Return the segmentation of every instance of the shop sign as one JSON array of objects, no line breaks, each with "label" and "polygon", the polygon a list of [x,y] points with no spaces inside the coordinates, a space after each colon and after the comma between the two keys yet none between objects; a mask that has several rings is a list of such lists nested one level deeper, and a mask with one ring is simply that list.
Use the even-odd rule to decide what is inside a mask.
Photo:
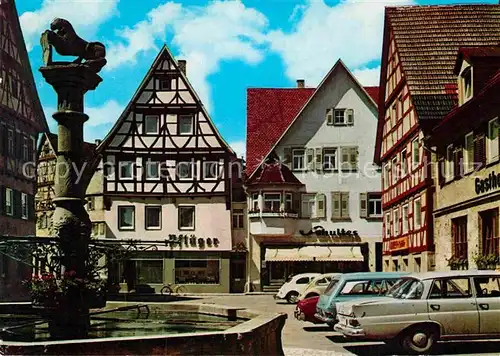
[{"label": "shop sign", "polygon": [[403,250],[408,248],[408,237],[402,237],[404,238],[400,238],[393,240],[389,241],[389,247],[390,251],[394,251]]},{"label": "shop sign", "polygon": [[182,248],[183,246],[188,247],[196,247],[200,248],[211,247],[218,247],[220,241],[216,238],[197,238],[194,234],[188,235],[181,235],[169,234],[169,238],[165,240],[165,245],[170,247],[174,247],[177,245]]},{"label": "shop sign", "polygon": [[487,178],[482,179],[480,178],[476,178],[475,181],[475,190],[476,194],[480,194],[485,193],[491,190],[498,189],[500,188],[500,174],[496,174],[494,171],[489,174]]},{"label": "shop sign", "polygon": [[321,226],[314,226],[310,231],[306,232],[302,230],[299,231],[302,236],[308,236],[312,235],[332,237],[347,238],[345,237],[355,240],[361,241],[357,231],[355,230],[335,229],[337,230],[326,230]]}]

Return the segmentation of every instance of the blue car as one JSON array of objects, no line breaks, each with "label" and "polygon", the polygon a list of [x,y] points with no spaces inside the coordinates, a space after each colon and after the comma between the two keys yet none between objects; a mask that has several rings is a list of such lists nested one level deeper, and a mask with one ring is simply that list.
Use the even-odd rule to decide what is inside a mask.
[{"label": "blue car", "polygon": [[361,273],[351,273],[343,274],[332,279],[323,295],[321,295],[317,304],[315,317],[332,327],[337,323],[336,306],[336,302],[343,302],[358,298],[374,298],[384,296],[393,284],[402,277],[409,274],[402,272],[365,272]]}]

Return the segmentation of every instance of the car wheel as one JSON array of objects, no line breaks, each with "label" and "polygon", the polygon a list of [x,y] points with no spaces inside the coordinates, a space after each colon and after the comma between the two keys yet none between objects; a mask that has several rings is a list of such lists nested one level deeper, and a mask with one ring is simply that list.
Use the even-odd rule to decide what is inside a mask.
[{"label": "car wheel", "polygon": [[426,353],[430,351],[434,345],[437,337],[437,335],[434,329],[429,327],[425,328],[421,327],[416,327],[418,328],[413,328],[405,332],[402,336],[401,341],[401,345],[405,351],[418,354]]},{"label": "car wheel", "polygon": [[290,291],[286,297],[287,302],[292,304],[297,302],[297,299],[299,295],[297,292],[293,291],[291,293]]}]

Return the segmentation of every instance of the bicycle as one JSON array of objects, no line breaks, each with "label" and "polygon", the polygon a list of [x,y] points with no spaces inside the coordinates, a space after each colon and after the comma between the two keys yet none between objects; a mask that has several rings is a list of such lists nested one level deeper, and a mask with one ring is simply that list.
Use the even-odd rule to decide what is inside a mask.
[{"label": "bicycle", "polygon": [[171,295],[172,293],[175,294],[183,294],[187,293],[187,289],[185,286],[181,285],[175,285],[175,286],[170,283],[168,284],[163,286],[161,290],[160,291],[161,295]]}]

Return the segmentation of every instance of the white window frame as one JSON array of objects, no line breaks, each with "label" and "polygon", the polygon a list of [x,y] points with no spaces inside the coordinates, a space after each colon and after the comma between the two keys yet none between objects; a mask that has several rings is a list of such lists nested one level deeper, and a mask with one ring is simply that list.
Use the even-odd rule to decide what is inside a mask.
[{"label": "white window frame", "polygon": [[[263,195],[263,208],[264,212],[280,212],[281,210],[281,197],[282,199],[281,193],[277,192],[265,192]],[[269,209],[267,208],[266,203],[267,202],[271,202],[271,208]],[[266,198],[270,196],[274,196],[274,198],[272,199],[268,199]]]},{"label": "white window frame", "polygon": [[[296,149],[292,149],[292,170],[298,171],[302,171],[306,169],[305,158],[306,160],[306,150],[302,148],[294,148]],[[298,159],[297,163],[301,163],[301,167],[297,166],[296,165],[296,158]],[[301,154],[296,152],[302,152]]]},{"label": "white window frame", "polygon": [[393,185],[397,183],[398,181],[398,164],[397,166],[398,159],[397,155],[392,159],[391,163],[392,173],[392,179],[391,184]]},{"label": "white window frame", "polygon": [[[422,217],[421,210],[421,197],[417,198],[413,201],[413,212],[414,226],[414,230],[420,229],[422,225],[422,221],[421,215]],[[415,208],[418,206],[416,205],[419,205],[419,209]],[[418,212],[418,217],[417,214],[417,210]]]},{"label": "white window frame", "polygon": [[253,193],[251,197],[252,197],[252,210],[255,211],[260,211],[259,197],[259,193]]},{"label": "white window frame", "polygon": [[346,117],[346,109],[334,109],[333,114],[333,125],[338,126],[346,125],[347,122]]},{"label": "white window frame", "polygon": [[[158,161],[154,161],[148,160],[147,162],[146,160],[145,171],[145,176],[147,180],[159,180],[161,175],[160,172],[160,162]],[[150,171],[150,167],[156,165],[157,167],[157,175],[155,176],[149,175]]]},{"label": "white window frame", "polygon": [[391,167],[390,162],[387,162],[384,166],[383,175],[384,173],[384,187],[385,189],[389,188],[392,184],[389,180],[390,173]]},{"label": "white window frame", "polygon": [[398,236],[400,235],[399,226],[399,207],[397,207],[393,212],[393,236]]},{"label": "white window frame", "polygon": [[91,211],[95,210],[95,197],[93,196],[89,196],[91,197],[87,197],[87,211]]},{"label": "white window frame", "polygon": [[[490,163],[498,161],[500,157],[500,147],[499,143],[500,139],[500,121],[498,117],[493,119],[488,122],[488,127],[487,150],[487,162]],[[492,131],[494,130],[498,131],[496,137],[491,137],[493,136]]]},{"label": "white window frame", "polygon": [[[193,126],[194,128],[194,116],[191,114],[182,114],[178,115],[178,134],[181,135],[192,135],[194,131]],[[186,123],[188,118],[190,121],[190,130],[188,131],[183,131],[183,125]],[[187,120],[184,123],[183,120]]]},{"label": "white window frame", "polygon": [[[162,222],[162,209],[161,205],[147,205],[145,206],[144,215],[145,213],[144,218],[145,229],[148,230],[161,230]],[[159,217],[158,221],[159,225],[157,226],[149,226],[148,223],[148,212],[154,209],[159,209]]]},{"label": "white window frame", "polygon": [[[378,195],[376,197],[372,194],[368,193],[367,200],[367,216],[373,218],[383,217],[382,216],[382,197]],[[371,205],[374,205],[374,209],[375,213],[374,214],[370,214],[370,210]],[[376,211],[378,210],[380,211],[377,215]],[[379,207],[379,209],[377,209],[377,204]]]},{"label": "white window frame", "polygon": [[[135,230],[135,206],[131,205],[124,205],[122,206],[118,206],[117,210],[118,214],[118,226],[119,230]],[[121,211],[125,209],[131,209],[133,214],[132,215],[132,226],[122,226],[123,221],[122,220]]]},{"label": "white window frame", "polygon": [[392,236],[391,225],[391,218],[392,214],[390,211],[385,214],[385,228],[386,238],[390,238]]},{"label": "white window frame", "polygon": [[[190,161],[181,161],[177,163],[177,171],[176,173],[179,180],[189,180],[193,179],[194,175],[194,163]],[[184,165],[186,165],[190,168],[188,172],[189,174],[185,176],[182,176],[181,173],[180,167]]]},{"label": "white window frame", "polygon": [[451,144],[446,147],[445,168],[445,181],[448,182],[454,179],[454,148],[452,144]]},{"label": "white window frame", "polygon": [[[131,180],[134,178],[134,169],[135,161],[119,161],[119,177],[120,179]],[[122,167],[125,165],[127,165],[130,164],[130,176],[124,176],[122,171]]]},{"label": "white window frame", "polygon": [[409,206],[408,204],[404,204],[402,208],[402,233],[404,234],[408,232],[409,230]]},{"label": "white window frame", "polygon": [[[463,150],[464,154],[463,153],[464,171],[465,173],[469,173],[473,171],[474,169],[474,139],[473,132],[470,132],[464,136],[464,146]],[[469,148],[467,144],[469,139],[471,139],[470,144],[471,142],[471,148],[470,146]]]},{"label": "white window frame", "polygon": [[285,212],[289,212],[293,211],[293,197],[291,193],[285,193],[284,206],[284,210]]},{"label": "white window frame", "polygon": [[401,158],[400,171],[400,175],[401,177],[405,177],[408,173],[408,163],[407,154],[407,150],[406,148],[401,151]]},{"label": "white window frame", "polygon": [[412,146],[412,168],[415,169],[420,163],[420,159],[421,159],[420,155],[419,138],[415,138],[412,142],[411,144]]},{"label": "white window frame", "polygon": [[[203,164],[203,179],[210,180],[215,180],[219,178],[220,174],[220,169],[219,162],[215,161],[204,161]],[[216,168],[215,176],[207,176],[207,172],[211,173],[211,166],[215,166]]]},{"label": "white window frame", "polygon": [[5,211],[6,215],[13,216],[13,211],[14,197],[13,190],[10,188],[6,188],[5,193],[6,191],[5,204]]},{"label": "white window frame", "polygon": [[[180,205],[178,208],[178,226],[179,230],[195,230],[196,222],[195,224],[196,213],[196,209],[194,205]],[[187,209],[187,208],[191,209],[192,207],[192,215],[193,213],[192,222],[192,226],[182,226],[181,223],[182,223],[181,218],[182,213],[181,212],[182,209]]]},{"label": "white window frame", "polygon": [[[472,67],[469,67],[464,69],[461,75],[462,87],[462,91],[463,103],[467,102],[473,95],[473,78]],[[470,83],[469,84],[469,92],[467,92],[467,89],[466,76],[469,76]]]},{"label": "white window frame", "polygon": [[[306,218],[315,218],[316,216],[316,195],[318,194],[312,193],[303,193],[305,194],[301,194],[301,217]],[[304,209],[304,204],[307,204],[307,209]]]},{"label": "white window frame", "polygon": [[[338,149],[336,148],[332,148],[328,147],[330,148],[324,148],[323,151],[323,169],[326,170],[330,171],[337,170],[338,164],[337,165],[338,155]],[[333,163],[333,167],[331,167],[332,162]]]},{"label": "white window frame", "polygon": [[[244,229],[244,209],[234,209],[232,212],[232,228],[240,230],[240,229]],[[241,225],[240,223],[241,221]]]},{"label": "white window frame", "polygon": [[21,217],[23,220],[27,220],[28,218],[28,195],[24,193],[21,193]]}]

